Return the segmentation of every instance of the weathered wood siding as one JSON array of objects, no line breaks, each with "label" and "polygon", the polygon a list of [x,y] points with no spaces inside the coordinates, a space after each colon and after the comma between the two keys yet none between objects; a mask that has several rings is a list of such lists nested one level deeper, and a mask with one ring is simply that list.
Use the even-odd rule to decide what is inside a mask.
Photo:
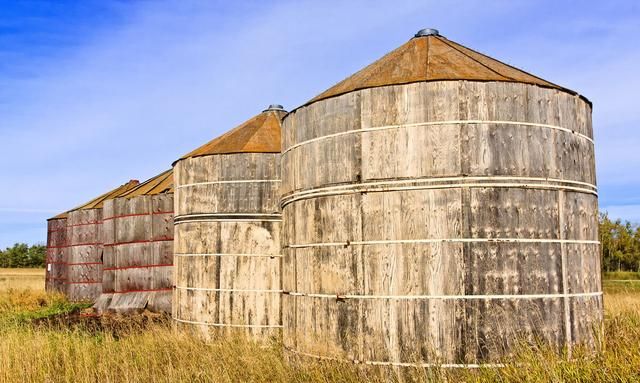
[{"label": "weathered wood siding", "polygon": [[47,221],[47,242],[46,267],[45,290],[48,292],[64,292],[64,285],[66,269],[66,257],[65,255],[67,248],[66,218],[52,219]]},{"label": "weathered wood siding", "polygon": [[102,292],[102,264],[103,250],[102,227],[102,208],[98,209],[90,209],[76,210],[68,213],[67,226],[67,237],[68,241],[65,289],[68,299],[72,301],[95,301]]},{"label": "weathered wood siding", "polygon": [[117,265],[114,253],[115,233],[114,219],[103,219],[114,216],[114,199],[110,199],[103,202],[102,215],[103,215],[102,226],[103,258],[102,281],[102,291],[100,295],[96,300],[94,307],[97,313],[101,314],[108,310],[114,295],[115,287],[115,268]]},{"label": "weathered wood siding", "polygon": [[594,348],[602,317],[602,303],[597,222],[597,203],[590,106],[578,97],[556,90],[515,83],[446,81],[364,89],[321,101],[294,111],[284,119],[282,164],[283,174],[283,316],[285,348],[296,355],[341,358],[363,362],[397,365],[403,363],[471,363],[496,360],[508,353],[518,338],[532,340],[539,338],[559,347],[583,343]]},{"label": "weathered wood siding", "polygon": [[253,153],[211,155],[180,160],[174,167],[175,201],[175,287],[173,301],[173,317],[178,325],[198,330],[207,337],[236,330],[258,339],[269,336],[279,336],[281,328],[280,298],[281,292],[280,269],[281,265],[280,240],[281,215],[278,207],[280,180],[279,154]]},{"label": "weathered wood siding", "polygon": [[118,198],[105,201],[103,222],[105,238],[104,253],[103,294],[96,307],[99,311],[107,310],[123,313],[147,309],[151,311],[171,313],[173,254],[173,194],[159,194],[138,196],[131,198]]}]

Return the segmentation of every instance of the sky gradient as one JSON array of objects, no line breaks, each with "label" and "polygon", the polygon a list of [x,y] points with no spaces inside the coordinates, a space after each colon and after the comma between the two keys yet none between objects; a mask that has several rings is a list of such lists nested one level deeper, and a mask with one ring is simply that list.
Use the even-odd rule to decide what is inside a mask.
[{"label": "sky gradient", "polygon": [[592,100],[600,207],[612,216],[640,222],[640,139],[637,91],[640,87],[640,45],[633,40],[640,35],[640,2],[476,1],[255,1],[231,2],[172,0],[142,1],[27,1],[0,0],[0,190],[0,249],[17,242],[44,243],[46,239],[46,219],[134,178],[142,181],[170,167],[175,159],[246,120],[272,103],[281,103],[289,111],[410,39],[419,28],[435,27],[447,38],[576,91]]}]

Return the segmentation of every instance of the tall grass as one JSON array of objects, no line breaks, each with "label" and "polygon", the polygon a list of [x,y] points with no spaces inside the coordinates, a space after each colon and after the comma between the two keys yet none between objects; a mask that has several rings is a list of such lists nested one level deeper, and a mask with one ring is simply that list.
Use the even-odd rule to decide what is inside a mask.
[{"label": "tall grass", "polygon": [[[203,342],[188,334],[174,332],[168,319],[155,316],[139,316],[134,320],[115,317],[108,319],[84,318],[74,315],[63,316],[65,323],[42,320],[53,314],[76,312],[83,307],[69,304],[62,297],[38,292],[0,292],[0,382],[274,382],[351,382],[396,380],[393,371],[381,369],[364,371],[351,364],[307,360],[288,364],[278,343],[262,346],[240,338]],[[544,346],[524,346],[517,350],[516,355],[505,367],[474,370],[415,369],[402,376],[409,381],[538,382],[609,382],[640,381],[640,293],[625,291],[606,294],[605,334],[603,351],[596,355],[576,349],[571,360]]]},{"label": "tall grass", "polygon": [[5,382],[260,382],[357,382],[367,378],[352,367],[318,363],[290,366],[285,362],[278,344],[262,347],[241,338],[204,343],[187,334],[173,331],[168,323],[154,323],[141,332],[140,324],[134,324],[129,329],[120,327],[117,332],[103,330],[94,332],[81,325],[66,329],[41,328],[30,326],[11,327],[0,332],[0,381]]},{"label": "tall grass", "polygon": [[483,382],[625,382],[640,382],[640,294],[632,293],[605,294],[605,318],[603,351],[595,355],[586,350],[575,349],[570,360],[546,346],[524,346],[517,350],[512,362],[508,363],[506,367],[499,369],[483,369],[479,371],[459,371],[458,376],[461,380]]}]

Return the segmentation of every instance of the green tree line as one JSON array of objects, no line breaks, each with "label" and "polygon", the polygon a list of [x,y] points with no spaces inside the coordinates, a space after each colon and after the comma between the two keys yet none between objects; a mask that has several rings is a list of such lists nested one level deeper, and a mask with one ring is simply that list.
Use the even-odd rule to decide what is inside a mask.
[{"label": "green tree line", "polygon": [[0,251],[0,268],[45,268],[46,252],[46,247],[42,245],[34,245],[30,246],[23,243],[18,243],[13,246]]},{"label": "green tree line", "polygon": [[601,213],[599,217],[599,239],[601,243],[602,263],[602,267],[603,271],[633,271],[640,272],[640,226],[627,221],[623,222],[619,219],[612,221],[606,213]]}]

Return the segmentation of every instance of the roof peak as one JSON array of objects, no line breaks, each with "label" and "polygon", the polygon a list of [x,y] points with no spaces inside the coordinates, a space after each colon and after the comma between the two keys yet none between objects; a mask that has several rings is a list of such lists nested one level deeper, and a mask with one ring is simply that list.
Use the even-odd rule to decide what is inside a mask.
[{"label": "roof peak", "polygon": [[193,157],[221,154],[252,153],[281,153],[281,120],[287,113],[281,105],[277,104],[271,104],[268,108],[232,129],[185,155],[172,164],[174,165],[180,160]]},{"label": "roof peak", "polygon": [[410,40],[371,64],[318,95],[304,105],[308,105],[315,102],[362,89],[422,82],[443,81],[460,81],[503,82],[522,83],[560,90],[575,95],[577,93],[459,44],[440,35],[438,30],[431,28],[426,28],[418,31]]},{"label": "roof peak", "polygon": [[137,186],[139,184],[139,180],[132,179],[126,183],[121,185],[116,188],[109,191],[93,199],[86,203],[50,218],[49,220],[54,219],[66,218],[68,213],[73,211],[82,210],[95,209],[102,208],[104,201],[107,199],[115,198],[123,194]]},{"label": "roof peak", "polygon": [[154,195],[168,193],[173,193],[173,169],[169,169],[139,184],[133,188],[118,196],[115,198],[131,198],[144,195]]}]

